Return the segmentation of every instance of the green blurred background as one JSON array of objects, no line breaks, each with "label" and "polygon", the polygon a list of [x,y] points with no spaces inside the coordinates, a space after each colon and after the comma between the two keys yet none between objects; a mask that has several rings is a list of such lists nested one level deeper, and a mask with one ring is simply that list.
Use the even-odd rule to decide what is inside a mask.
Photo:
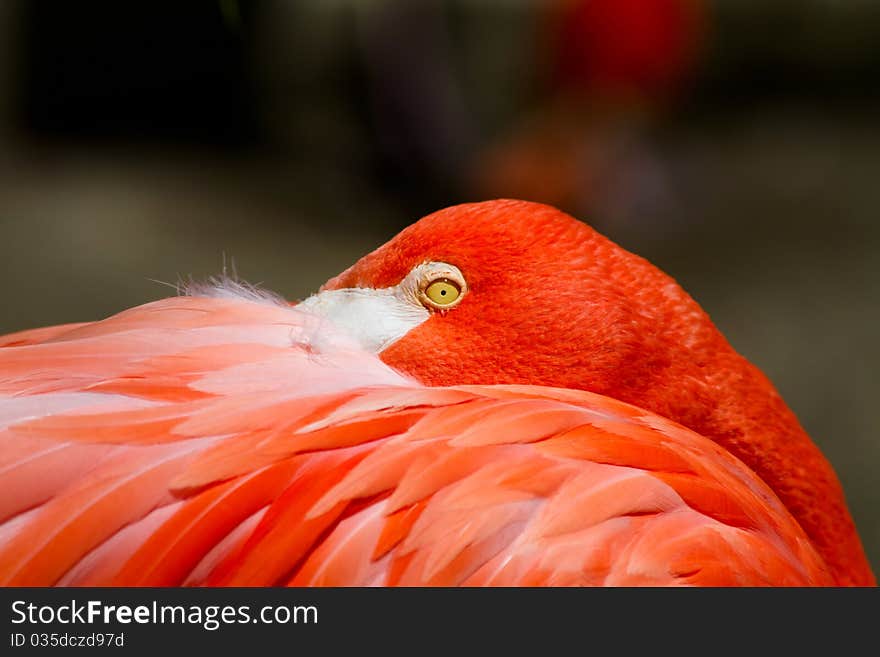
[{"label": "green blurred background", "polygon": [[874,0],[648,0],[443,1],[377,0],[126,2],[7,0],[0,4],[0,267],[8,290],[0,314],[0,333],[48,324],[92,320],[174,292],[159,283],[214,274],[233,258],[240,276],[297,299],[422,215],[457,202],[509,195],[557,204],[670,273],[705,307],[736,348],[764,369],[839,471],[874,569],[880,573],[880,443],[876,429],[880,320],[880,4]]}]

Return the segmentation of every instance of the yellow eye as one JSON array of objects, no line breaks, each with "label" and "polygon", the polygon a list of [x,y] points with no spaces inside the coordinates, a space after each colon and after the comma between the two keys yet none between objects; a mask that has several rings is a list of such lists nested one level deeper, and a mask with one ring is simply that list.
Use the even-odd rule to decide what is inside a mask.
[{"label": "yellow eye", "polygon": [[456,302],[461,294],[461,289],[457,283],[449,279],[441,278],[433,281],[425,288],[424,293],[425,297],[434,305],[441,308],[446,307]]},{"label": "yellow eye", "polygon": [[468,285],[461,271],[456,266],[441,262],[427,262],[414,267],[399,285],[410,299],[417,302],[429,311],[439,311],[443,314],[457,306],[468,293]]}]

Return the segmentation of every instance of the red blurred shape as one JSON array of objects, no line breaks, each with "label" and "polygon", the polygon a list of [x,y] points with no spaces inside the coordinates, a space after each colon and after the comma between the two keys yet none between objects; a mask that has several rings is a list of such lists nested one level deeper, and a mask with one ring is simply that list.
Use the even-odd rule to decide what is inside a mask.
[{"label": "red blurred shape", "polygon": [[631,92],[652,97],[674,91],[694,67],[705,34],[706,22],[705,5],[699,0],[566,0],[560,9],[554,35],[556,43],[555,63],[558,83],[562,86],[606,92]]}]

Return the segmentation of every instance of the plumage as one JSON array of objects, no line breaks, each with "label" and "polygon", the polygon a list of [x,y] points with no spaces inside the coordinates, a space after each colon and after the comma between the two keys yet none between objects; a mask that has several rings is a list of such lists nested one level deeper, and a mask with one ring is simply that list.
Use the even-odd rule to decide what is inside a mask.
[{"label": "plumage", "polygon": [[[717,418],[686,410],[712,391],[668,388],[669,362],[667,336],[633,332],[614,318],[632,319],[644,285],[662,318],[675,327],[697,322],[700,330],[678,342],[707,340],[699,309],[642,261],[623,256],[579,223],[542,205],[499,202],[454,208],[422,221],[327,286],[383,289],[396,285],[412,267],[428,260],[454,260],[469,281],[461,305],[431,317],[378,354],[370,352],[324,318],[268,297],[200,289],[198,294],[152,302],[99,322],[15,334],[3,340],[0,358],[0,581],[4,585],[820,585],[873,583],[869,568],[849,551],[858,540],[846,510],[830,530],[823,515],[811,526],[792,502],[805,499],[800,481],[789,491],[766,477],[775,460],[749,462],[751,415],[731,440]],[[568,279],[586,276],[594,298],[577,298],[587,312],[604,312],[586,336],[579,315],[553,327],[552,304],[566,303],[559,316],[571,315]],[[526,230],[524,249],[516,236],[534,219],[547,240],[568,239],[573,249],[557,281],[548,266],[560,267],[559,255]],[[518,289],[533,303],[476,307],[481,297],[503,291],[507,280],[524,280]],[[499,322],[502,309],[526,311],[497,327],[467,325],[480,311],[487,322]],[[824,533],[851,542],[834,553],[821,541]],[[625,278],[616,295],[630,295],[623,305],[606,282]],[[710,334],[714,357],[733,359]],[[559,340],[557,370],[551,368],[550,342]],[[778,435],[805,451],[787,425]],[[627,263],[631,271],[613,273],[614,262]],[[766,416],[770,430],[787,420]],[[441,246],[418,236],[425,229]],[[835,481],[817,483],[825,494]],[[589,270],[599,266],[604,284]]]}]

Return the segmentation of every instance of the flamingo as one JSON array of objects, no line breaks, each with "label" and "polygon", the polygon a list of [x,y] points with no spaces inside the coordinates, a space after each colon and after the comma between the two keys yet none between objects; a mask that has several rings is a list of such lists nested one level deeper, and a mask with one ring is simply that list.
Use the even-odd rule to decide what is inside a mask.
[{"label": "flamingo", "polygon": [[101,321],[30,330],[0,338],[0,582],[7,586],[319,586],[419,585],[798,586],[875,584],[836,474],[765,376],[732,348],[701,308],[669,276],[558,209],[524,201],[500,200],[447,207],[416,222],[298,304],[228,278],[190,287],[185,294],[132,308]]}]

